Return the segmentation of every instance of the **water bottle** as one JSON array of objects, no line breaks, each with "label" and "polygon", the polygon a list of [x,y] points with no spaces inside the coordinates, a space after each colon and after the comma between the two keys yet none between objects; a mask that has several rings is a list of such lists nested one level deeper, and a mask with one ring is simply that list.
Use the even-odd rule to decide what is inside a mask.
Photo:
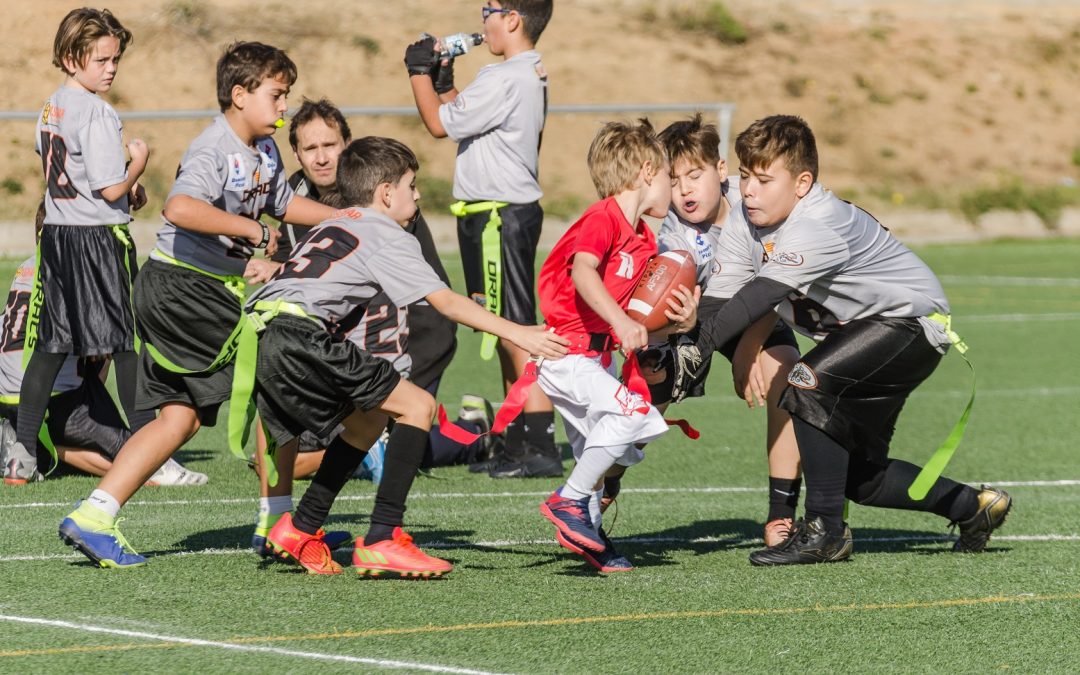
[{"label": "water bottle", "polygon": [[[471,47],[481,45],[484,39],[482,33],[465,33],[463,32],[450,35],[436,40],[436,50],[440,55],[441,58],[455,58],[467,53]],[[430,37],[434,37],[424,33],[421,38]]]}]

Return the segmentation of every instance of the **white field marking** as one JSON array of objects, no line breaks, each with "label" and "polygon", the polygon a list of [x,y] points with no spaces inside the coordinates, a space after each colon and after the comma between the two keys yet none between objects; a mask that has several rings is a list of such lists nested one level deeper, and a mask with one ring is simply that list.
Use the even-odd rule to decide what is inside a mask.
[{"label": "white field marking", "polygon": [[945,275],[937,277],[942,283],[951,284],[1006,286],[1067,287],[1080,287],[1080,279],[1074,278],[1038,278],[1028,277],[965,275]]},{"label": "white field marking", "polygon": [[1045,321],[1071,321],[1080,319],[1080,313],[1067,312],[1065,313],[1037,313],[982,315],[963,314],[957,317],[956,326],[961,328],[966,323],[999,323]]},{"label": "white field marking", "polygon": [[[613,537],[613,541],[623,544],[687,544],[720,543],[732,545],[762,543],[761,537],[726,536],[680,537],[645,536]],[[474,541],[476,542],[444,541],[421,542],[422,548],[447,550],[512,548],[524,546],[560,546],[555,539],[534,539]],[[991,540],[995,542],[1080,542],[1080,534],[1004,535],[995,534]],[[150,556],[150,560],[175,556],[222,556],[245,555],[255,557],[250,548],[209,548],[205,549],[171,552]],[[889,542],[952,541],[956,536],[943,534],[939,535],[910,535],[891,537],[854,537],[854,542]],[[0,556],[0,563],[60,560],[79,560],[84,558],[80,553],[59,554]],[[349,545],[337,550],[346,552],[353,549]]]},{"label": "white field marking", "polygon": [[390,669],[403,669],[467,675],[494,675],[486,671],[482,671],[414,662],[378,659],[284,649],[281,648],[223,642],[137,631],[124,630],[67,621],[7,615],[0,614],[0,621],[61,628],[84,632],[98,633],[165,642],[245,652],[253,652],[315,660],[354,663]]},{"label": "white field marking", "polygon": [[[1076,396],[1080,395],[1080,387],[1074,386],[1054,387],[1004,388],[978,388],[978,396],[999,398],[1014,397],[1024,398]],[[727,406],[734,405],[745,407],[745,401],[733,396],[718,399],[702,397],[686,399],[679,404],[679,408],[686,406],[714,406],[718,404]],[[941,391],[932,391],[920,390],[913,393],[910,399],[915,400],[922,398],[956,398],[970,396],[970,389],[952,389]]]},{"label": "white field marking", "polygon": [[[674,494],[755,493],[767,491],[767,487],[717,486],[713,487],[623,488],[622,493],[631,494]],[[550,495],[550,491],[485,492],[463,492],[421,493],[409,494],[409,499],[510,498],[521,497],[546,497]],[[256,503],[256,496],[244,498],[202,499],[182,500],[142,500],[129,502],[128,506],[169,506],[238,504],[249,506]],[[980,483],[1005,487],[1063,487],[1080,486],[1080,479],[1064,479],[1059,480],[1007,481],[963,481],[971,484]],[[14,509],[72,507],[72,502],[31,502],[27,503],[0,504],[0,510]],[[374,493],[361,495],[341,495],[336,498],[335,502],[351,502],[370,501],[374,499]]]}]

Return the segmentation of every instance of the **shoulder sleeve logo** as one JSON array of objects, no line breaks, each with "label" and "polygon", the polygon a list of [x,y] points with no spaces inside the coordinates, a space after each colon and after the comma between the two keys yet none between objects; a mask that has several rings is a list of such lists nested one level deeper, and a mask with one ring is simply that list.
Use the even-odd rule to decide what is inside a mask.
[{"label": "shoulder sleeve logo", "polygon": [[788,377],[787,382],[793,386],[804,389],[816,389],[818,385],[818,378],[812,369],[800,360],[791,370]]},{"label": "shoulder sleeve logo", "polygon": [[797,266],[801,266],[804,262],[804,258],[800,253],[778,252],[769,256],[768,260],[777,264],[794,267]]}]

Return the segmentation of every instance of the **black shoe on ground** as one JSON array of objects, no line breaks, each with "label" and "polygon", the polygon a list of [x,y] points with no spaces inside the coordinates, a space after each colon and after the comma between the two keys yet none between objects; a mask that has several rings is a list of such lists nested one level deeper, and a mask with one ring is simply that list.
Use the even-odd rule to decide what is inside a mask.
[{"label": "black shoe on ground", "polygon": [[751,564],[758,566],[822,563],[844,561],[850,557],[853,545],[851,532],[845,523],[842,534],[828,534],[821,518],[816,517],[809,521],[801,519],[796,522],[788,538],[779,545],[753,552],[749,557]]},{"label": "black shoe on ground", "polygon": [[491,471],[495,467],[499,465],[518,462],[523,460],[525,456],[525,448],[521,447],[517,448],[510,448],[501,439],[497,447],[494,451],[493,455],[489,458],[469,464],[468,469],[470,473],[486,473]]},{"label": "black shoe on ground", "polygon": [[524,453],[518,458],[507,457],[492,464],[489,470],[489,476],[493,478],[522,478],[545,477],[560,477],[564,475],[562,462],[557,450],[552,454],[535,447],[526,445]]},{"label": "black shoe on ground", "polygon": [[1012,499],[1005,491],[991,487],[983,485],[978,496],[978,509],[973,517],[965,521],[954,523],[959,526],[959,537],[952,548],[956,552],[967,552],[971,553],[982,552],[985,548],[992,532],[1003,524],[1011,508]]}]

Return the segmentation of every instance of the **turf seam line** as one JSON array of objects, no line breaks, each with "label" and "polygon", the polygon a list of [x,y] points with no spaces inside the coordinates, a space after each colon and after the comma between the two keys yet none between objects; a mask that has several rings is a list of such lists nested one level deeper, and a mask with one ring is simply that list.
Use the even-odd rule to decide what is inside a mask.
[{"label": "turf seam line", "polygon": [[[76,623],[68,621],[0,614],[0,621],[69,629],[85,632],[100,633],[158,641],[173,646],[207,647],[237,651],[265,653],[280,656],[289,656],[306,659],[354,663],[390,669],[407,669],[466,675],[494,675],[487,671],[483,671],[414,662],[358,657],[283,649],[275,647],[246,644],[246,642],[271,640],[246,640],[242,642],[217,641],[164,635],[146,632],[119,629]],[[16,653],[0,652],[2,656],[29,655]],[[98,646],[93,651],[108,651],[107,646]],[[132,645],[120,645],[125,649],[131,649]]]}]

